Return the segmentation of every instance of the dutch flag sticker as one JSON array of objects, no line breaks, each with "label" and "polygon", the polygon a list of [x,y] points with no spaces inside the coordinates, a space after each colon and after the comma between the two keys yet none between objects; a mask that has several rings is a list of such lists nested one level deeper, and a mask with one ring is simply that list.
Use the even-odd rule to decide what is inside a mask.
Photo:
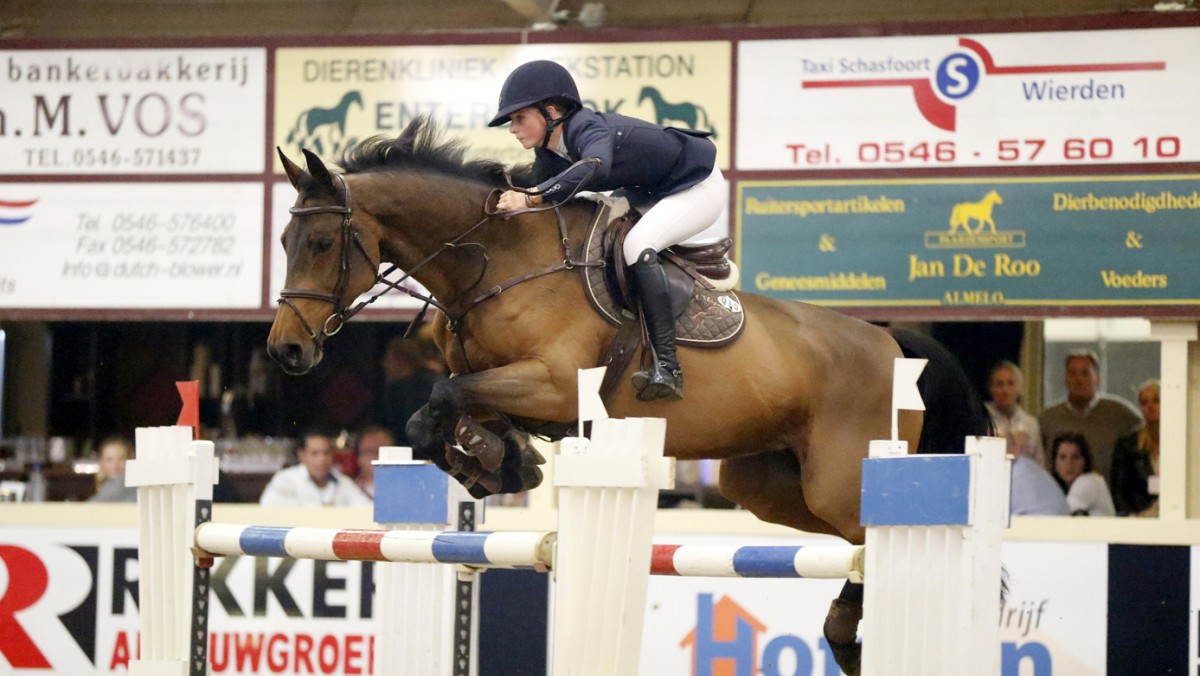
[{"label": "dutch flag sticker", "polygon": [[19,201],[0,199],[0,226],[14,226],[23,224],[32,218],[33,213],[32,209],[38,200]]}]

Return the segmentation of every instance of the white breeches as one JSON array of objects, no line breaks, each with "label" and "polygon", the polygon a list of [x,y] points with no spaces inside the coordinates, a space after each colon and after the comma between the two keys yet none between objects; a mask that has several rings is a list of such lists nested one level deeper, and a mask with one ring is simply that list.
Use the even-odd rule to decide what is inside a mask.
[{"label": "white breeches", "polygon": [[658,251],[686,240],[712,225],[719,218],[729,199],[728,187],[720,169],[714,166],[712,173],[700,183],[685,190],[665,197],[646,212],[632,229],[624,241],[623,252],[627,263],[635,262],[639,254],[648,248]]}]

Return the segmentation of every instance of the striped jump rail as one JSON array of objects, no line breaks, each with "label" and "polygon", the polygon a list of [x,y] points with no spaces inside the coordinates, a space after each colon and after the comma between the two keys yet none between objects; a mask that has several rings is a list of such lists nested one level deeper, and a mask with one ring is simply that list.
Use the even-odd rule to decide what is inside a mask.
[{"label": "striped jump rail", "polygon": [[657,544],[652,547],[651,574],[697,577],[713,577],[843,579],[858,583],[863,581],[865,553],[862,546],[843,545],[823,546],[789,546],[687,545]]},{"label": "striped jump rail", "polygon": [[[349,529],[343,530],[300,527],[249,526],[205,522],[196,529],[195,542],[199,555],[220,556],[244,555],[324,560],[349,560],[452,564],[488,568],[522,568],[546,571],[553,567],[553,551],[556,535],[552,532],[474,532]],[[652,575],[728,577],[839,579],[862,580],[864,552],[862,546],[738,546],[655,544],[652,551],[650,570]]]},{"label": "striped jump rail", "polygon": [[554,532],[463,532],[349,529],[342,530],[300,527],[245,526],[209,522],[198,526],[195,532],[195,543],[200,555],[224,556],[247,555],[335,561],[350,560],[385,562],[456,564],[468,566],[549,570],[552,561],[555,536]]}]

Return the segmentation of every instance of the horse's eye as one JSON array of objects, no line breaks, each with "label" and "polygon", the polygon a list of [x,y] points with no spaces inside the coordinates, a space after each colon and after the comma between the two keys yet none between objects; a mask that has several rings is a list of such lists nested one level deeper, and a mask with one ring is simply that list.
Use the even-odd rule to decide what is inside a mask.
[{"label": "horse's eye", "polygon": [[314,242],[313,247],[317,253],[326,253],[332,250],[333,246],[333,239],[321,239]]}]

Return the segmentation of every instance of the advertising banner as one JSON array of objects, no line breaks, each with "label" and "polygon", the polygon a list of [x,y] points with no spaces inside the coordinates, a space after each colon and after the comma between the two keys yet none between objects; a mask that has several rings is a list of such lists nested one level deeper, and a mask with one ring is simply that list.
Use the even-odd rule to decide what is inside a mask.
[{"label": "advertising banner", "polygon": [[[0,674],[123,674],[138,653],[138,557],[136,528],[45,528],[9,526],[0,536]],[[370,674],[376,652],[373,623],[375,566],[366,562],[314,562],[261,557],[219,558],[211,575],[209,655],[213,674]],[[826,611],[843,584],[837,580],[651,577],[639,673],[701,676],[720,673],[819,676],[839,674],[821,632]],[[1000,645],[1003,675],[1105,674],[1109,628],[1109,548],[1105,543],[1005,542],[1002,552],[1009,590],[1001,605]],[[784,543],[777,538],[665,536],[663,541],[737,546]],[[787,538],[786,544],[826,546],[840,542],[832,538]],[[1161,631],[1184,631],[1172,623]]]},{"label": "advertising banner", "polygon": [[264,155],[266,87],[266,49],[180,49],[0,50],[0,80],[4,94],[0,104],[0,174],[33,175],[86,174],[141,174],[262,173]]},{"label": "advertising banner", "polygon": [[[829,605],[844,584],[836,580],[791,580],[654,577],[649,588],[645,636],[639,673],[701,676],[724,673],[800,676],[832,676],[840,674],[821,631]],[[1107,544],[1018,543],[1005,542],[1003,556],[1011,590],[1001,607],[1001,676],[1106,673],[1107,592]],[[671,537],[670,542],[740,545],[776,544],[780,542],[710,537],[704,539]],[[860,629],[868,641],[871,631],[886,631],[886,627],[868,627],[869,617]],[[788,544],[831,545],[835,540],[797,541]]]},{"label": "advertising banner", "polygon": [[[129,662],[138,657],[138,558],[136,529],[41,529],[8,527],[0,540],[0,674],[91,674],[128,673]],[[373,566],[366,562],[320,562],[272,558],[230,557],[218,560],[210,578],[209,659],[213,674],[372,674],[374,651]]]},{"label": "advertising banner", "polygon": [[[731,99],[731,43],[724,41],[706,42],[653,42],[639,43],[291,48],[277,50],[275,73],[275,144],[295,158],[302,147],[334,161],[348,148],[373,135],[396,137],[416,116],[427,115],[445,130],[447,137],[464,140],[472,157],[492,159],[508,164],[532,162],[533,155],[512,138],[506,127],[490,128],[486,125],[496,113],[499,92],[508,73],[519,64],[540,58],[559,62],[572,73],[585,105],[602,112],[628,115],[667,125],[712,131],[721,166],[728,166]],[[277,160],[275,170],[283,172]]]},{"label": "advertising banner", "polygon": [[1149,306],[1200,306],[1200,277],[1191,255],[1200,245],[1196,219],[1200,211],[1200,176],[1145,177],[1013,178],[853,181],[743,182],[738,186],[738,230],[742,289],[771,296],[837,307],[1019,307],[1026,308],[1072,306],[1128,308],[1133,314]]},{"label": "advertising banner", "polygon": [[262,304],[263,188],[261,183],[0,183],[0,308],[73,309],[201,309],[259,308]]},{"label": "advertising banner", "polygon": [[1200,65],[1194,57],[1200,27],[1158,29],[832,39],[741,41],[738,53],[738,144],[736,164],[740,170],[780,169],[799,170],[923,168],[938,167],[1078,165],[1124,163],[1196,162],[1200,157],[1200,133],[1193,121],[1200,116],[1200,93],[1194,85],[1200,75]]}]

